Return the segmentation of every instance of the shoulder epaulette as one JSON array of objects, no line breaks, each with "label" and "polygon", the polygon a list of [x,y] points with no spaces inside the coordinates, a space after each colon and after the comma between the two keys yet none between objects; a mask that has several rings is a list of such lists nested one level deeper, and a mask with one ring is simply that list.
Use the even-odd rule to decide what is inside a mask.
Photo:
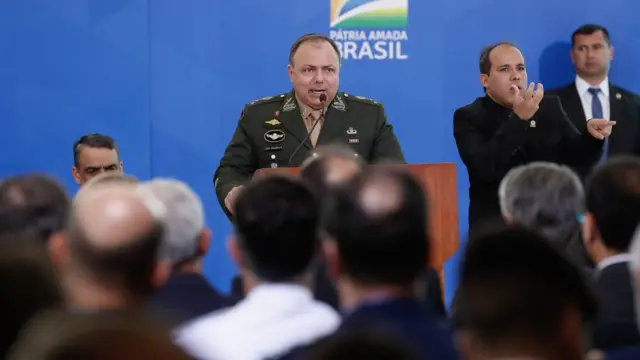
[{"label": "shoulder epaulette", "polygon": [[269,103],[280,101],[282,101],[286,95],[287,94],[280,94],[280,95],[264,97],[259,99],[257,99],[249,103],[248,106],[252,106]]},{"label": "shoulder epaulette", "polygon": [[381,104],[375,100],[364,97],[351,94],[343,93],[344,97],[350,101],[355,101],[368,104],[380,106]]}]

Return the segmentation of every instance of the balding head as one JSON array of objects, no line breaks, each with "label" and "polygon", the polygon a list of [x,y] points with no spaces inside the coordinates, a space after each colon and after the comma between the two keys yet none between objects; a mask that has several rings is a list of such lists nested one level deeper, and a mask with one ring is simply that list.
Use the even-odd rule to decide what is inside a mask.
[{"label": "balding head", "polygon": [[68,227],[68,243],[71,267],[76,271],[80,271],[93,281],[111,287],[116,286],[138,295],[147,294],[152,288],[151,279],[155,270],[157,255],[163,233],[163,224],[166,211],[162,203],[149,194],[137,191],[136,187],[109,183],[90,187],[80,192],[73,201]]},{"label": "balding head", "polygon": [[348,181],[361,171],[364,166],[364,162],[359,157],[350,147],[336,144],[318,147],[306,161],[302,165],[300,176],[306,179],[315,187],[317,192],[322,196],[328,191]]},{"label": "balding head", "polygon": [[335,241],[344,272],[353,280],[363,284],[388,284],[401,285],[413,282],[423,270],[427,263],[428,256],[427,211],[427,202],[422,188],[410,174],[398,169],[379,167],[367,169],[336,191],[335,197],[329,213],[327,232]]},{"label": "balding head", "polygon": [[150,191],[157,199],[163,203],[167,210],[166,217],[166,230],[164,238],[162,256],[170,260],[174,266],[199,259],[204,255],[208,247],[209,239],[209,232],[205,227],[205,216],[203,204],[198,195],[185,183],[179,180],[158,178],[141,185],[143,189]]}]

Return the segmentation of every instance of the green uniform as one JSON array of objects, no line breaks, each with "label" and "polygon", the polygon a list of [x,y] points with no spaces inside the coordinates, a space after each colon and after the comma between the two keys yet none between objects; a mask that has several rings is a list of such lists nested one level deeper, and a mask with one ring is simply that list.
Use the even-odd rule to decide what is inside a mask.
[{"label": "green uniform", "polygon": [[[217,197],[223,209],[229,214],[224,204],[225,197],[233,187],[241,185],[251,178],[255,171],[261,168],[298,167],[309,155],[313,148],[310,140],[306,140],[308,132],[303,120],[301,111],[293,91],[289,93],[260,99],[247,104],[244,108],[233,137],[227,147],[214,176],[214,185]],[[405,163],[403,153],[391,126],[387,121],[383,106],[377,101],[345,93],[339,92],[327,108],[316,146],[337,143],[348,144],[367,163],[385,162],[396,163]]]}]

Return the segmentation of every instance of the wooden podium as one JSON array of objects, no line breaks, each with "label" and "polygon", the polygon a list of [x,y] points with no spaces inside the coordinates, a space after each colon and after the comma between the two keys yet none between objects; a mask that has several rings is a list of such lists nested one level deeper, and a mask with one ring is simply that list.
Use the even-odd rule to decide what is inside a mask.
[{"label": "wooden podium", "polygon": [[[440,273],[441,281],[443,267],[446,261],[457,251],[459,246],[458,223],[458,207],[457,190],[456,169],[454,163],[437,163],[429,164],[387,165],[383,166],[399,166],[405,168],[415,176],[422,185],[428,197],[429,208],[428,209],[429,217],[427,221],[430,227],[429,232],[431,236],[431,256],[429,265]],[[267,168],[256,171],[255,176],[270,174],[281,174],[298,175],[300,168],[281,168],[271,169]]]}]

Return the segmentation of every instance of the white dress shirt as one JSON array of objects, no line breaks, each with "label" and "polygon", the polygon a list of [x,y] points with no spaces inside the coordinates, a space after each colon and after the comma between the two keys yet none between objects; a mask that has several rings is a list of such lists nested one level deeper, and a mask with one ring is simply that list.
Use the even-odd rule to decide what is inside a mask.
[{"label": "white dress shirt", "polygon": [[205,315],[190,322],[176,330],[175,342],[194,357],[203,360],[262,360],[266,358],[283,355],[295,347],[307,344],[335,331],[340,324],[340,315],[331,307],[314,299],[312,293],[305,287],[292,284],[262,284],[250,291],[246,298],[234,307]]},{"label": "white dress shirt", "polygon": [[575,85],[581,101],[586,120],[589,120],[593,118],[592,111],[592,105],[593,95],[588,90],[591,88],[600,88],[601,91],[597,94],[602,105],[603,115],[605,119],[610,119],[610,113],[609,86],[608,77],[603,80],[598,86],[592,86],[583,79],[576,75]]},{"label": "white dress shirt", "polygon": [[604,258],[601,262],[597,264],[597,271],[601,271],[607,267],[615,264],[622,263],[627,263],[631,261],[631,255],[628,253],[622,253],[620,254]]}]

